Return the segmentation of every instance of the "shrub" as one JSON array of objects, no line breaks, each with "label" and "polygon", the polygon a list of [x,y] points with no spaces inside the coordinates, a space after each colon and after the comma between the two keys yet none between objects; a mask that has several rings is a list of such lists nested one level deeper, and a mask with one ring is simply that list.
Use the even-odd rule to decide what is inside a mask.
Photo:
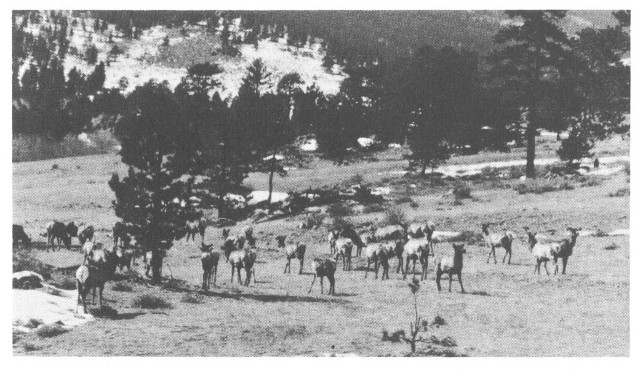
[{"label": "shrub", "polygon": [[133,291],[133,287],[127,283],[126,282],[118,281],[120,282],[116,282],[111,286],[112,290],[122,292],[131,292]]},{"label": "shrub", "polygon": [[471,189],[468,185],[464,184],[456,184],[453,189],[453,193],[455,198],[455,200],[459,201],[459,200],[471,198]]},{"label": "shrub", "polygon": [[412,203],[415,201],[409,196],[404,196],[400,197],[395,200],[396,204],[408,203]]},{"label": "shrub", "polygon": [[346,228],[355,229],[355,227],[351,221],[347,219],[345,219],[341,217],[334,217],[328,227],[328,228],[332,230],[340,230]]},{"label": "shrub", "polygon": [[343,203],[339,202],[340,203],[335,203],[329,206],[327,210],[330,216],[334,218],[339,217],[343,217],[348,216],[353,214],[353,210],[348,206]]},{"label": "shrub", "polygon": [[385,225],[397,225],[395,224],[403,225],[407,222],[406,215],[401,209],[393,207],[395,208],[386,209],[382,222]]},{"label": "shrub", "polygon": [[68,332],[68,330],[63,327],[59,324],[57,323],[53,323],[55,324],[48,324],[40,326],[36,331],[36,333],[39,337],[44,338],[48,338],[60,335],[61,334]]},{"label": "shrub", "polygon": [[23,346],[22,344],[24,351],[28,352],[33,351],[35,351],[41,349],[41,348],[31,343],[23,343]]},{"label": "shrub", "polygon": [[615,192],[609,193],[609,197],[620,197],[629,196],[630,194],[630,189],[628,188],[623,188],[619,189]]},{"label": "shrub", "polygon": [[615,250],[620,248],[620,246],[614,243],[611,244],[604,247],[605,250]]},{"label": "shrub", "polygon": [[555,191],[564,190],[571,190],[575,188],[569,181],[565,180],[558,180],[552,179],[548,180],[544,179],[535,179],[533,180],[526,180],[525,182],[517,184],[512,188],[520,194],[524,194],[531,193],[538,194]]},{"label": "shrub", "polygon": [[370,204],[372,205],[368,205],[363,208],[363,213],[366,214],[378,212],[382,212],[386,210],[384,206],[385,205],[379,204]]},{"label": "shrub", "polygon": [[187,292],[182,296],[181,301],[181,302],[185,303],[196,304],[200,304],[204,302],[204,298],[202,295],[195,293]]},{"label": "shrub", "polygon": [[171,303],[165,300],[164,298],[150,294],[145,294],[138,296],[134,299],[132,303],[133,307],[145,309],[169,309],[173,307]]},{"label": "shrub", "polygon": [[51,286],[52,285],[60,289],[67,290],[71,290],[76,289],[76,280],[73,278],[65,276],[56,279],[51,282]]},{"label": "shrub", "polygon": [[13,249],[13,272],[26,271],[32,271],[38,273],[43,276],[46,280],[51,278],[51,269],[41,262],[33,257],[30,251],[26,250],[18,249]]},{"label": "shrub", "polygon": [[578,125],[570,131],[568,138],[563,140],[557,152],[562,161],[566,161],[571,165],[573,165],[574,161],[586,157],[591,157],[594,155],[590,152],[594,145],[594,141],[589,136],[586,130],[582,130]]},{"label": "shrub", "polygon": [[102,306],[97,308],[90,308],[90,314],[96,317],[101,318],[116,318],[118,313],[115,309],[109,306],[105,305]]}]

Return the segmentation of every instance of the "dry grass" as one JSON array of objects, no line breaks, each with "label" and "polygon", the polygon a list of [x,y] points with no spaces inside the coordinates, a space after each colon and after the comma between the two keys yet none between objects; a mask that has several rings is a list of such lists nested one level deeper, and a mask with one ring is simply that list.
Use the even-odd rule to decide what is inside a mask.
[{"label": "dry grass", "polygon": [[[538,231],[570,225],[607,231],[629,227],[629,199],[607,195],[626,185],[626,173],[597,185],[559,192],[518,194],[512,190],[473,183],[473,196],[482,200],[455,207],[439,204],[450,185],[433,188],[419,182],[413,198],[420,206],[416,210],[407,204],[396,205],[408,220],[434,219],[439,231],[466,231],[463,279],[469,295],[461,295],[456,281],[452,293],[436,291],[434,279],[434,264],[430,261],[427,278],[417,298],[420,313],[446,317],[446,325],[429,329],[440,341],[451,336],[465,354],[473,356],[625,356],[629,355],[629,237],[580,237],[564,276],[533,275],[533,261],[521,229],[526,225]],[[41,338],[36,343],[40,349],[29,351],[29,355],[108,356],[248,356],[310,356],[349,353],[367,356],[406,356],[406,344],[379,341],[380,329],[406,329],[413,314],[409,305],[398,305],[412,299],[401,276],[395,274],[396,260],[391,261],[390,280],[363,280],[366,259],[353,257],[353,271],[345,272],[338,266],[335,297],[306,292],[311,282],[310,263],[314,257],[326,256],[329,252],[325,229],[299,230],[300,216],[254,224],[258,247],[257,282],[246,287],[230,282],[231,266],[221,260],[216,287],[204,294],[205,304],[179,304],[169,311],[140,310],[130,304],[143,293],[169,304],[180,302],[186,290],[193,293],[203,277],[196,244],[179,239],[166,256],[173,276],[191,286],[175,291],[131,281],[134,292],[115,291],[107,284],[105,299],[118,313],[117,320],[98,320],[52,338]],[[53,161],[13,164],[13,223],[26,225],[27,233],[37,236],[45,219],[89,220],[99,228],[109,229],[116,219],[108,205],[114,196],[106,183],[112,173],[127,170],[111,155],[55,160],[61,169],[51,172]],[[371,182],[382,178],[376,173],[398,168],[399,161],[391,160],[339,168],[321,161],[309,169],[294,170],[278,186],[278,191],[291,189],[303,191],[311,185],[336,184],[358,173]],[[503,228],[517,232],[511,265],[486,264],[487,249],[477,239],[481,222],[506,220]],[[281,251],[270,251],[276,234],[288,234],[293,241],[307,244],[304,274],[283,275],[284,262]],[[32,256],[49,264],[76,264],[83,259],[76,251],[54,252],[34,251]],[[351,215],[348,222],[357,226],[380,222],[380,213]],[[423,355],[444,355],[449,348],[433,344],[433,348],[421,347]],[[220,228],[209,227],[205,239],[207,243],[220,243]],[[451,252],[451,243],[435,243],[435,259]],[[266,179],[259,174],[250,175],[255,189],[265,189]],[[13,353],[24,354],[23,343],[34,342],[26,337],[18,339]],[[612,251],[603,248],[614,243],[620,247]],[[102,233],[97,238],[106,243],[110,240]],[[142,265],[135,267],[142,274]]]}]

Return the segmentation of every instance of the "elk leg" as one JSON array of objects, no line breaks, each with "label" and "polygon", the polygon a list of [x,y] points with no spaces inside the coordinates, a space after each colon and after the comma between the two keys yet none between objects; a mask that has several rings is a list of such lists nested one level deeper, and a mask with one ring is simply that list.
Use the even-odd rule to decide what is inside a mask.
[{"label": "elk leg", "polygon": [[214,286],[216,286],[217,270],[217,266],[218,265],[214,266]]},{"label": "elk leg", "polygon": [[234,273],[235,268],[233,264],[232,266],[231,277],[231,283],[233,283]]},{"label": "elk leg", "polygon": [[367,278],[369,269],[370,269],[370,259],[367,259],[367,268],[365,272],[365,279]]},{"label": "elk leg", "polygon": [[451,292],[452,282],[452,278],[453,274],[451,273],[449,273],[449,292]]},{"label": "elk leg", "polygon": [[461,290],[462,293],[466,293],[465,292],[462,281],[461,276],[461,272],[460,272],[456,275],[458,275],[458,279],[460,284]]},{"label": "elk leg", "polygon": [[335,295],[335,278],[332,276],[328,276],[328,279],[330,284],[329,293],[327,294],[334,295]]},{"label": "elk leg", "polygon": [[300,267],[299,274],[300,276],[303,272],[304,258],[303,258],[301,259],[300,260]]},{"label": "elk leg", "polygon": [[544,264],[545,270],[547,274],[548,276],[549,274],[547,267],[547,263],[545,260]]},{"label": "elk leg", "polygon": [[436,282],[438,290],[439,291],[441,291],[441,287],[440,283],[442,272],[439,268],[436,273]]},{"label": "elk leg", "polygon": [[315,282],[317,275],[318,274],[314,273],[314,277],[313,278],[312,283],[308,292],[309,293],[311,293],[312,288]]},{"label": "elk leg", "polygon": [[562,274],[564,275],[566,271],[566,268],[568,260],[568,256],[562,259],[563,270],[562,268]]},{"label": "elk leg", "polygon": [[321,294],[323,294],[323,282],[324,276],[322,276],[320,277],[321,281]]}]

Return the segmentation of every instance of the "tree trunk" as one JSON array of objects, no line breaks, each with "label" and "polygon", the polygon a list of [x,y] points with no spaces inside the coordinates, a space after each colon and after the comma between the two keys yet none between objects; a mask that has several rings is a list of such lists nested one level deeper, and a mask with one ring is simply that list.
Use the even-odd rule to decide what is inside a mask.
[{"label": "tree trunk", "polygon": [[427,169],[428,163],[425,161],[423,161],[423,165],[421,173],[422,176],[424,176],[426,172],[426,167]]},{"label": "tree trunk", "polygon": [[269,186],[268,201],[269,209],[271,212],[271,206],[273,187],[273,182],[274,174],[276,169],[276,165],[275,150],[271,161],[271,167],[269,177],[269,183],[268,188]]},{"label": "tree trunk", "polygon": [[532,111],[529,115],[529,120],[526,131],[527,147],[526,178],[535,178],[535,169],[534,165],[535,153],[536,129],[534,113]]},{"label": "tree trunk", "polygon": [[161,271],[163,259],[163,254],[160,249],[153,250],[152,258],[150,263],[152,268],[152,281],[157,284],[161,283]]}]

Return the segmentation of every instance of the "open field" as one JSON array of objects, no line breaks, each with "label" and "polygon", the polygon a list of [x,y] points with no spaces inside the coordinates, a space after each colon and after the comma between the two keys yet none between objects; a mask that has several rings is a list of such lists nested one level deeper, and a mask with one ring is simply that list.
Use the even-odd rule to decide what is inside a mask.
[{"label": "open field", "polygon": [[[542,233],[555,228],[560,235],[569,226],[606,231],[629,228],[629,196],[612,197],[608,195],[629,186],[625,172],[601,178],[596,182],[576,185],[574,189],[538,194],[520,194],[511,187],[518,180],[468,181],[473,196],[456,206],[448,194],[454,182],[432,183],[390,174],[406,165],[398,151],[386,151],[375,161],[338,167],[321,160],[312,161],[308,169],[295,169],[286,178],[276,178],[275,191],[291,191],[345,182],[358,173],[377,186],[390,186],[393,190],[388,198],[397,198],[408,183],[416,184],[410,198],[418,205],[398,204],[409,219],[435,221],[438,231],[479,231],[483,221],[506,221],[503,227],[518,233],[511,265],[486,263],[488,250],[482,243],[465,246],[463,281],[468,294],[460,294],[458,282],[453,283],[453,293],[436,291],[433,259],[429,263],[428,277],[417,295],[420,316],[430,321],[438,314],[448,323],[427,333],[456,339],[455,353],[477,356],[629,356],[629,237],[579,237],[565,276],[533,276],[533,263],[522,227],[527,226]],[[353,354],[368,356],[408,354],[408,344],[381,341],[383,331],[408,330],[413,317],[412,299],[407,283],[395,272],[396,260],[392,260],[389,281],[364,279],[366,260],[354,257],[352,272],[345,272],[338,266],[335,297],[319,294],[319,283],[307,294],[311,280],[311,259],[329,253],[325,227],[309,231],[296,228],[304,215],[254,224],[258,247],[257,282],[247,287],[229,282],[231,267],[222,260],[218,270],[218,286],[202,297],[202,303],[182,303],[185,292],[197,292],[202,279],[198,236],[195,243],[178,240],[167,256],[163,275],[175,278],[172,289],[148,286],[140,280],[129,282],[132,292],[114,291],[112,281],[105,288],[106,303],[118,311],[117,319],[100,319],[53,338],[38,338],[34,333],[22,337],[14,343],[14,354],[45,355],[83,355],[224,356]],[[13,164],[13,219],[35,238],[51,219],[83,221],[97,227],[98,239],[107,243],[112,224],[117,220],[110,206],[113,194],[106,183],[114,170],[122,174],[127,170],[116,155],[100,155]],[[287,233],[290,240],[308,244],[303,275],[283,274],[285,260],[273,237]],[[83,260],[77,250],[51,253],[40,251],[33,253],[44,262],[53,265],[78,264]],[[482,153],[478,155],[452,158],[451,165],[523,158],[519,150],[506,154]],[[172,309],[147,310],[133,307],[132,300],[143,293],[152,293],[172,303]],[[628,155],[628,141],[599,144],[597,156]],[[357,213],[349,218],[356,224],[383,219],[383,212]],[[265,174],[252,174],[247,182],[256,189],[265,189]],[[221,243],[221,230],[209,227],[206,234],[206,243]],[[435,248],[436,258],[452,252],[451,243],[438,243]],[[539,147],[540,158],[554,156],[555,141],[549,141],[549,148]],[[299,265],[294,259],[291,270],[295,273]],[[604,249],[615,243],[618,249]],[[497,251],[499,261],[504,251]]]}]

